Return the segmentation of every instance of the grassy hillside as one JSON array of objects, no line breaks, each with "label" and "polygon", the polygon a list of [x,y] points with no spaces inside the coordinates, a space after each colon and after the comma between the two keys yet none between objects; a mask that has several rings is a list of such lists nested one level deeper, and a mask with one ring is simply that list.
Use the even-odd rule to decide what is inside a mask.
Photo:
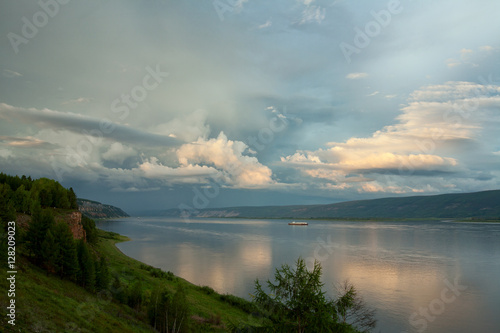
[{"label": "grassy hillside", "polygon": [[[3,315],[0,324],[3,332],[155,332],[148,324],[144,313],[113,300],[109,291],[103,291],[96,295],[88,292],[83,288],[71,282],[52,275],[32,264],[24,256],[18,255],[17,291],[16,295],[17,315],[15,328],[7,323],[7,317]],[[249,314],[252,305],[248,301],[229,295],[219,295],[210,288],[196,286],[182,279],[127,257],[116,248],[115,243],[127,240],[127,238],[116,234],[99,230],[99,237],[95,249],[107,258],[111,274],[118,276],[124,286],[141,280],[142,292],[146,299],[157,288],[164,287],[173,292],[179,284],[185,286],[191,317],[190,332],[224,332],[231,323],[247,322],[254,324],[260,323]],[[0,295],[0,306],[5,309],[8,301],[6,293]],[[3,277],[0,282],[0,290],[7,290],[7,280]]]},{"label": "grassy hillside", "polygon": [[[191,216],[204,217],[236,217],[259,218],[350,218],[358,219],[377,218],[395,219],[422,218],[446,218],[469,219],[500,219],[500,190],[495,190],[471,193],[434,195],[428,196],[417,196],[353,201],[323,205],[266,206],[262,207],[235,207],[215,209],[202,209],[197,212],[190,212]],[[179,216],[182,212],[175,209],[164,212],[168,216]]]}]

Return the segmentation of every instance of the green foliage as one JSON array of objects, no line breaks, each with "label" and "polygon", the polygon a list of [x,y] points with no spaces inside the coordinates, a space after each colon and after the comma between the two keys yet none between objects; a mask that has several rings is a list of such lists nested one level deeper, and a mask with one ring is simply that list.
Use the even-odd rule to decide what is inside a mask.
[{"label": "green foliage", "polygon": [[334,307],[338,316],[339,320],[342,324],[348,324],[354,327],[361,332],[368,332],[376,327],[376,323],[375,314],[375,310],[367,307],[363,300],[359,295],[355,287],[347,281],[344,281],[344,283],[338,287],[338,298],[334,303]]},{"label": "green foliage", "polygon": [[97,241],[97,231],[94,220],[91,219],[84,215],[82,215],[82,219],[81,222],[86,234],[86,240],[90,243],[95,244]]},{"label": "green foliage", "polygon": [[61,268],[59,267],[60,261],[60,250],[59,245],[56,241],[52,233],[55,228],[50,228],[46,233],[45,239],[43,241],[41,247],[41,257],[43,261],[43,265],[46,270],[51,273],[56,273]]},{"label": "green foliage", "polygon": [[77,244],[77,254],[78,258],[79,268],[77,275],[77,280],[79,284],[91,292],[95,291],[96,278],[95,265],[95,260],[93,254],[89,250],[88,246],[83,240],[79,240]]},{"label": "green foliage", "polygon": [[[312,271],[308,270],[303,259],[299,258],[296,263],[296,267],[292,268],[286,264],[282,265],[280,269],[276,269],[275,282],[267,281],[267,287],[270,293],[266,293],[258,280],[255,282],[256,294],[254,298],[255,303],[261,308],[261,312],[267,320],[262,330],[266,331],[291,332],[357,332],[357,326],[365,333],[375,327],[374,312],[366,307],[351,284],[337,300],[326,299],[321,278],[322,269],[319,263],[315,262]],[[353,314],[350,318],[355,320],[347,320],[348,314]],[[235,330],[243,328],[234,327]]]},{"label": "green foliage", "polygon": [[332,315],[333,302],[326,300],[325,294],[322,290],[323,284],[320,279],[322,269],[319,263],[315,262],[313,270],[309,272],[303,259],[299,258],[296,264],[296,268],[292,269],[289,265],[285,264],[279,269],[276,270],[275,277],[276,282],[266,281],[271,295],[267,294],[263,289],[258,280],[256,282],[256,289],[255,302],[261,306],[271,314],[269,318],[272,322],[272,327],[276,328],[282,331],[310,332],[323,331],[329,331],[336,323],[335,319]]},{"label": "green foliage", "polygon": [[50,209],[46,209],[42,210],[38,201],[34,201],[31,208],[32,214],[32,220],[30,224],[26,235],[28,243],[28,248],[31,253],[34,257],[35,263],[39,265],[43,264],[42,244],[46,237],[47,232],[55,223],[54,218]]},{"label": "green foliage", "polygon": [[142,305],[143,299],[143,293],[141,281],[137,280],[129,286],[127,293],[127,304],[132,308],[138,308]]},{"label": "green foliage", "polygon": [[105,258],[101,256],[100,260],[95,262],[96,281],[95,285],[97,291],[104,290],[108,288],[110,281],[110,275],[108,265]]},{"label": "green foliage", "polygon": [[161,333],[172,332],[189,332],[189,312],[190,314],[185,288],[179,284],[176,291],[173,295],[165,290],[158,290],[152,294],[149,302],[148,315],[149,321],[151,326]]},{"label": "green foliage", "polygon": [[61,223],[57,223],[54,229],[54,235],[56,239],[60,249],[60,255],[58,259],[59,268],[58,272],[60,276],[67,278],[74,281],[76,278],[79,269],[76,245],[74,240],[73,235],[68,225],[63,222],[59,222]]},{"label": "green foliage", "polygon": [[[76,196],[72,188],[68,190],[63,187],[60,183],[54,180],[46,178],[41,178],[33,181],[30,177],[22,176],[21,178],[17,176],[12,176],[0,173],[0,208],[2,208],[2,199],[9,203],[10,201],[16,212],[27,213],[32,201],[38,200],[42,207],[50,207],[66,209],[79,209],[76,200]],[[8,191],[3,190],[8,187]]]},{"label": "green foliage", "polygon": [[15,210],[12,200],[13,193],[10,185],[6,184],[0,184],[0,220],[6,223],[10,221],[14,221],[16,217]]},{"label": "green foliage", "polygon": [[72,187],[70,187],[67,194],[68,199],[70,207],[68,208],[73,209],[78,209],[77,198],[77,197]]},{"label": "green foliage", "polygon": [[29,211],[30,203],[31,203],[29,191],[25,190],[25,186],[21,184],[21,186],[17,188],[13,195],[13,203],[15,208],[17,212],[26,213]]}]

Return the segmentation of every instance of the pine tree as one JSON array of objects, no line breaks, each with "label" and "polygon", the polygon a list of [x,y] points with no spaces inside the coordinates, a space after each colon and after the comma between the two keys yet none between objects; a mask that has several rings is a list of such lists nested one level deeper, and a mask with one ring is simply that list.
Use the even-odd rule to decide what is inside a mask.
[{"label": "pine tree", "polygon": [[92,254],[89,250],[88,246],[83,240],[79,240],[77,245],[78,259],[80,269],[78,273],[78,281],[83,287],[92,292],[95,290],[96,275],[95,272],[95,261]]},{"label": "pine tree", "polygon": [[41,264],[43,260],[41,252],[42,244],[46,236],[47,231],[55,224],[54,218],[51,211],[48,209],[41,210],[39,202],[35,201],[32,206],[32,217],[27,234],[28,248],[32,255],[34,255],[36,265],[37,264]]},{"label": "pine tree", "polygon": [[41,246],[41,255],[44,268],[50,273],[54,273],[59,270],[58,263],[59,265],[60,251],[59,245],[56,241],[51,231],[54,228],[49,228],[51,229],[47,230],[45,238]]},{"label": "pine tree", "polygon": [[103,290],[107,289],[110,282],[110,276],[108,266],[106,261],[104,257],[101,257],[99,261],[96,261],[96,290]]},{"label": "pine tree", "polygon": [[63,222],[61,222],[55,225],[54,232],[54,236],[56,240],[59,245],[60,251],[60,255],[58,260],[59,276],[66,277],[72,280],[75,280],[79,269],[76,246],[72,233],[68,225]]},{"label": "pine tree", "polygon": [[70,205],[70,209],[78,209],[77,198],[77,197],[72,187],[70,187],[68,193],[68,200]]},{"label": "pine tree", "polygon": [[10,221],[14,221],[16,218],[16,211],[12,202],[13,193],[10,186],[7,184],[0,184],[0,221],[6,223]]},{"label": "pine tree", "polygon": [[30,204],[30,200],[29,191],[26,191],[24,185],[19,186],[13,195],[13,201],[16,211],[22,213],[27,213],[29,209]]}]

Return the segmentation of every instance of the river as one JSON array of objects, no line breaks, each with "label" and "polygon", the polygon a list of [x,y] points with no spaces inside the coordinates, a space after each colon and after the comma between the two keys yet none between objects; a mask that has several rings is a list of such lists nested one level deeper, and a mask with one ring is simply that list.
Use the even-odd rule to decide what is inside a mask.
[{"label": "river", "polygon": [[292,265],[300,255],[311,266],[315,259],[322,264],[324,288],[329,296],[335,296],[335,285],[347,279],[356,287],[369,306],[377,309],[377,332],[500,332],[500,224],[448,222],[444,221],[392,222],[310,221],[308,226],[289,226],[290,220],[206,219],[138,218],[132,217],[113,221],[98,222],[97,227],[130,237],[132,241],[118,244],[119,249],[127,255],[148,264],[173,273],[195,284],[209,286],[221,293],[229,293],[248,299],[253,291],[255,279],[265,280],[273,277],[275,269],[286,263]]}]

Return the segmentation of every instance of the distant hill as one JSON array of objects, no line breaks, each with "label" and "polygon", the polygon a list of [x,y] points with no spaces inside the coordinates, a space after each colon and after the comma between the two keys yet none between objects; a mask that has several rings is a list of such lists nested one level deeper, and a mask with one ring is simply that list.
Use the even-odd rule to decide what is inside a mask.
[{"label": "distant hill", "polygon": [[102,219],[113,218],[128,217],[129,215],[121,209],[117,207],[111,205],[103,204],[99,202],[85,199],[78,198],[77,203],[81,212],[88,217],[94,219]]},{"label": "distant hill", "polygon": [[[259,207],[234,207],[214,209],[204,209],[188,212],[190,216],[199,217],[234,217],[257,218],[357,218],[361,219],[380,218],[394,218],[398,219],[411,218],[448,218],[481,219],[500,219],[500,190],[467,193],[403,197],[353,201],[322,205],[263,206]],[[178,209],[166,210],[162,215],[167,216],[180,216],[183,212]]]}]

